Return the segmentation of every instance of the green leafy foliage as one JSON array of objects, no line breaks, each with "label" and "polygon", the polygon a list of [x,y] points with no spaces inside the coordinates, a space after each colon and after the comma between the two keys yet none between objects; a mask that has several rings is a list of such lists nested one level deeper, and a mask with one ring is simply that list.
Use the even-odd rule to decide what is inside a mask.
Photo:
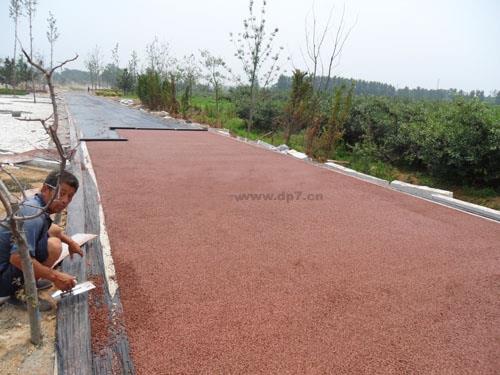
[{"label": "green leafy foliage", "polygon": [[124,69],[119,71],[117,81],[117,87],[122,90],[124,94],[126,94],[132,91],[134,87],[134,78],[132,74],[127,70],[129,69]]},{"label": "green leafy foliage", "polygon": [[162,85],[159,74],[152,71],[148,71],[147,73],[138,76],[138,83],[137,92],[138,96],[142,103],[152,110],[159,110],[162,106]]},{"label": "green leafy foliage", "polygon": [[291,136],[301,130],[306,128],[311,119],[310,102],[313,92],[313,88],[311,80],[307,75],[307,73],[296,69],[293,73],[292,84],[290,95],[288,102],[284,108],[283,115],[281,118],[281,123],[284,130],[284,142],[288,144]]},{"label": "green leafy foliage", "polygon": [[[253,121],[252,130],[268,132],[276,128],[278,118],[281,116],[284,104],[282,98],[267,90],[261,90],[259,93],[259,99],[253,105]],[[238,87],[238,88],[231,90],[231,101],[234,103],[237,116],[249,122],[252,108],[251,97],[250,91],[248,87]]]},{"label": "green leafy foliage", "polygon": [[352,86],[346,93],[346,87],[342,86],[336,89],[333,95],[329,97],[319,93],[312,96],[309,100],[309,123],[305,135],[305,144],[306,154],[310,156],[321,160],[325,160],[333,156],[336,144],[340,141],[344,131],[344,126],[349,116],[352,103],[352,97],[354,86]]},{"label": "green leafy foliage", "polygon": [[175,77],[172,75],[162,81],[159,74],[150,70],[146,74],[138,75],[137,94],[142,103],[152,110],[166,110],[173,114],[177,114],[179,110],[179,105],[176,96],[176,84]]},{"label": "green leafy foliage", "polygon": [[458,99],[451,103],[442,105],[427,116],[425,120],[402,125],[401,138],[409,144],[411,152],[405,152],[405,159],[414,164],[422,165],[433,175],[451,181],[473,184],[496,183],[500,182],[500,123],[498,119],[494,119],[493,113],[489,107],[478,100],[468,100]]},{"label": "green leafy foliage", "polygon": [[120,96],[120,93],[117,91],[113,89],[97,89],[99,90],[95,90],[95,95],[107,97],[111,97]]},{"label": "green leafy foliage", "polygon": [[[5,58],[2,62],[0,59],[0,83],[13,85],[14,69],[14,60],[10,58]],[[31,80],[31,72],[26,61],[22,58],[19,58],[15,64],[16,78],[16,85],[26,83]]]},{"label": "green leafy foliage", "polygon": [[488,105],[477,99],[456,98],[453,102],[414,102],[376,97],[358,97],[355,101],[345,128],[344,141],[351,145],[361,144],[368,140],[375,145],[379,160],[426,171],[435,177],[459,183],[480,184],[498,183],[500,178],[500,118],[494,106]]}]

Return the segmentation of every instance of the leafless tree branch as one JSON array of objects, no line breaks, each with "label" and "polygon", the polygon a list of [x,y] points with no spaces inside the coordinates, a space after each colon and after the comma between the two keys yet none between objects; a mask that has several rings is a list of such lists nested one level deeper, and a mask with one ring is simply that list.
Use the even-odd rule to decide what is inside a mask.
[{"label": "leafless tree branch", "polygon": [[66,60],[58,65],[54,67],[50,70],[50,75],[52,75],[54,71],[62,67],[66,64],[70,62],[74,61],[79,57],[78,54],[75,54],[75,57]]},{"label": "leafless tree branch", "polygon": [[[314,88],[320,91],[328,89],[332,76],[334,67],[339,66],[334,63],[338,60],[346,42],[349,37],[351,32],[355,25],[355,22],[346,32],[346,22],[345,17],[346,9],[344,4],[338,25],[334,30],[332,30],[335,24],[333,21],[334,7],[331,8],[326,22],[320,33],[318,33],[318,26],[314,2],[312,8],[308,13],[305,20],[305,37],[307,56],[311,63],[310,74],[313,81]],[[333,36],[332,42],[328,47],[330,50],[328,54],[327,67],[325,72],[325,62],[323,59],[327,45],[327,39],[329,35]],[[318,74],[320,75],[319,83],[316,82]],[[312,21],[309,20],[309,16],[312,12]],[[310,22],[313,24],[309,27]]]},{"label": "leafless tree branch", "polygon": [[21,193],[23,200],[26,200],[26,196],[24,190],[24,188],[20,182],[14,174],[10,173],[7,169],[2,166],[0,166],[0,172],[3,172],[8,175],[19,189]]}]

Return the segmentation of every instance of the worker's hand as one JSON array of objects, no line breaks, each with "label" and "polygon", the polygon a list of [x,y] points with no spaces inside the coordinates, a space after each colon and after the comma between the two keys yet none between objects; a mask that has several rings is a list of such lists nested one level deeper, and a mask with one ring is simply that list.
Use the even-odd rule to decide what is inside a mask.
[{"label": "worker's hand", "polygon": [[73,254],[79,254],[82,258],[83,256],[83,252],[79,244],[75,241],[71,240],[68,244],[68,248],[71,259],[73,259]]},{"label": "worker's hand", "polygon": [[68,291],[72,289],[76,284],[76,279],[74,276],[61,272],[57,271],[53,271],[53,276],[52,280],[56,288],[57,288],[63,291]]}]

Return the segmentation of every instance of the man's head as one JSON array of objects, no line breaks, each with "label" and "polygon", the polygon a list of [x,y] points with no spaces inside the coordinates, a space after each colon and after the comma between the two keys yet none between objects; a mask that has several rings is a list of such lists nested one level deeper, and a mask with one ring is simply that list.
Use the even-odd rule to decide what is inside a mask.
[{"label": "man's head", "polygon": [[65,171],[62,172],[58,171],[53,171],[46,178],[41,190],[41,195],[44,201],[48,203],[56,191],[57,184],[59,180],[60,185],[58,193],[54,200],[52,202],[48,209],[49,213],[57,213],[63,211],[71,201],[79,186],[79,182],[75,176],[69,172]]}]

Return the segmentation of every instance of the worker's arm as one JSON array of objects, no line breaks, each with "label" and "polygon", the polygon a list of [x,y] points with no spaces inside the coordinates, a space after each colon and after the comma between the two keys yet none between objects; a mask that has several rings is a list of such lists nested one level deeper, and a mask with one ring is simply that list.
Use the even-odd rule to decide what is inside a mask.
[{"label": "worker's arm", "polygon": [[[72,289],[76,284],[76,279],[71,275],[51,269],[52,268],[47,267],[33,258],[31,258],[36,279],[43,278],[52,281],[56,287],[61,290],[66,291]],[[18,252],[16,252],[11,254],[10,259],[10,263],[22,271],[22,262],[21,257]]]},{"label": "worker's arm", "polygon": [[52,224],[49,229],[48,231],[49,237],[56,237],[60,239],[64,243],[68,244],[68,248],[71,258],[75,252],[76,253],[83,257],[83,252],[79,244],[70,237],[64,233],[63,229],[59,226],[55,224]]}]

